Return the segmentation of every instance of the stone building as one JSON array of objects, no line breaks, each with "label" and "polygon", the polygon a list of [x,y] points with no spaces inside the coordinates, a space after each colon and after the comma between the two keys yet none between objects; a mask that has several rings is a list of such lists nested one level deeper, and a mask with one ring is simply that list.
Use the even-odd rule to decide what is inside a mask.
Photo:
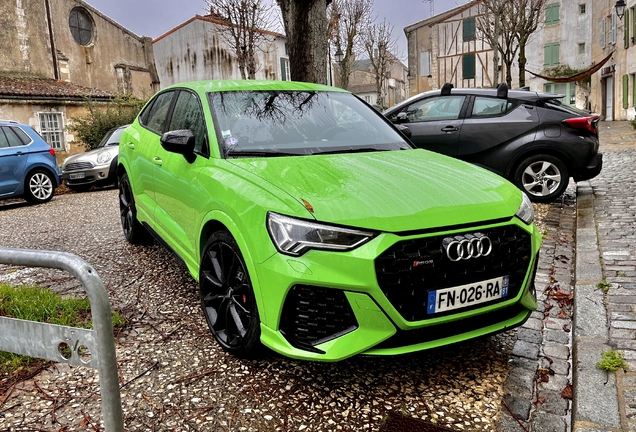
[{"label": "stone building", "polygon": [[[491,46],[480,37],[476,19],[480,14],[481,0],[475,0],[404,28],[407,37],[410,92],[412,96],[432,89],[438,89],[448,81],[456,87],[492,87],[506,79],[505,65],[500,58],[497,72],[493,63],[494,53]],[[549,0],[542,15],[539,27],[526,46],[527,70],[541,74],[550,69],[561,66],[574,70],[585,70],[599,60],[594,53],[593,23],[600,20],[594,19],[592,0]],[[592,108],[589,82],[557,83],[525,73],[526,83],[532,91],[564,93],[563,103],[581,108]],[[519,83],[518,57],[514,59],[511,69],[512,86],[517,87]]]},{"label": "stone building", "polygon": [[[198,15],[153,40],[153,49],[159,78],[163,87],[182,82],[216,79],[241,79],[233,49],[226,41],[222,33],[223,29],[229,23],[217,17]],[[259,30],[265,37],[257,51],[257,65],[256,79],[279,80],[290,80],[289,61],[286,49],[286,39],[284,35],[264,30]]]},{"label": "stone building", "polygon": [[[398,59],[394,57],[389,68],[381,90],[384,108],[390,107],[400,102],[409,96],[408,83],[408,68]],[[362,98],[368,103],[372,105],[379,105],[377,99],[378,95],[376,81],[376,76],[369,59],[354,60],[353,70],[350,76],[348,90]]]},{"label": "stone building", "polygon": [[0,4],[0,118],[14,120],[31,125],[49,139],[49,143],[59,152],[69,152],[74,137],[64,129],[72,117],[83,114],[81,103],[84,96],[96,97],[105,102],[118,93],[131,93],[138,97],[149,97],[158,89],[159,83],[154,64],[151,38],[138,36],[126,29],[81,0],[3,0]]}]

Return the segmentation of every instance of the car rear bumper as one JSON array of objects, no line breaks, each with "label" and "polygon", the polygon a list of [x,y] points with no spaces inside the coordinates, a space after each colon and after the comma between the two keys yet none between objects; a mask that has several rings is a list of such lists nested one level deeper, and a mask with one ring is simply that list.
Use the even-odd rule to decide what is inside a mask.
[{"label": "car rear bumper", "polygon": [[575,181],[583,181],[591,179],[597,176],[601,172],[603,163],[602,153],[596,153],[588,163],[585,169],[576,173],[573,177]]}]

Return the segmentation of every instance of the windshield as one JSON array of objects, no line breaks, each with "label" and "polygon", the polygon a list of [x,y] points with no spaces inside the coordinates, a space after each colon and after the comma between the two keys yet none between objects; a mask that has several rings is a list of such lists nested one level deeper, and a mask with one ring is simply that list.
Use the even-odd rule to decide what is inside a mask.
[{"label": "windshield", "polygon": [[114,145],[119,145],[119,141],[122,134],[125,128],[120,127],[118,128],[114,128],[108,131],[99,144],[97,148]]},{"label": "windshield", "polygon": [[351,94],[338,92],[294,91],[233,91],[207,94],[215,119],[217,136],[226,156],[251,156],[302,155],[410,149],[410,145],[374,111]]}]

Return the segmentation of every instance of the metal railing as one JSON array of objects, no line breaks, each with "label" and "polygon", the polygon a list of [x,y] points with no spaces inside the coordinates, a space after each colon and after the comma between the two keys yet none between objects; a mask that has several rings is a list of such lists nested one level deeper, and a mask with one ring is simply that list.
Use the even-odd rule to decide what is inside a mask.
[{"label": "metal railing", "polygon": [[87,294],[90,302],[93,326],[93,330],[22,320],[0,316],[0,350],[17,354],[98,369],[104,426],[107,432],[123,432],[123,422],[112,320],[108,293],[102,281],[95,270],[85,261],[75,255],[64,252],[0,248],[0,264],[61,269],[70,273],[81,283]]}]

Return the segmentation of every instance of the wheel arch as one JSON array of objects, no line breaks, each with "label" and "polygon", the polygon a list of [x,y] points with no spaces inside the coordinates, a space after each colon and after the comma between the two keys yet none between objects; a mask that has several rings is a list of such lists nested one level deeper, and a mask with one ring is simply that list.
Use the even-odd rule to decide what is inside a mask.
[{"label": "wheel arch", "polygon": [[263,306],[262,292],[257,275],[253,254],[239,228],[229,215],[219,210],[214,210],[206,215],[200,231],[197,249],[198,250],[197,273],[196,277],[198,282],[199,277],[200,265],[205,245],[211,234],[219,230],[227,230],[236,242],[242,255],[249,274],[259,310],[259,314],[261,314],[261,321],[265,321],[265,310]]},{"label": "wheel arch", "polygon": [[58,175],[48,166],[43,164],[34,165],[30,166],[24,177],[23,182],[24,191],[26,192],[27,186],[27,179],[36,171],[45,171],[53,180],[55,184],[55,188],[54,189],[60,186]]},{"label": "wheel arch", "polygon": [[568,171],[568,176],[572,178],[572,173],[574,169],[569,156],[559,149],[552,146],[546,146],[542,145],[537,147],[533,146],[523,151],[517,153],[511,160],[506,170],[506,178],[513,182],[515,173],[521,162],[529,157],[541,154],[549,155],[558,158],[565,166]]}]

